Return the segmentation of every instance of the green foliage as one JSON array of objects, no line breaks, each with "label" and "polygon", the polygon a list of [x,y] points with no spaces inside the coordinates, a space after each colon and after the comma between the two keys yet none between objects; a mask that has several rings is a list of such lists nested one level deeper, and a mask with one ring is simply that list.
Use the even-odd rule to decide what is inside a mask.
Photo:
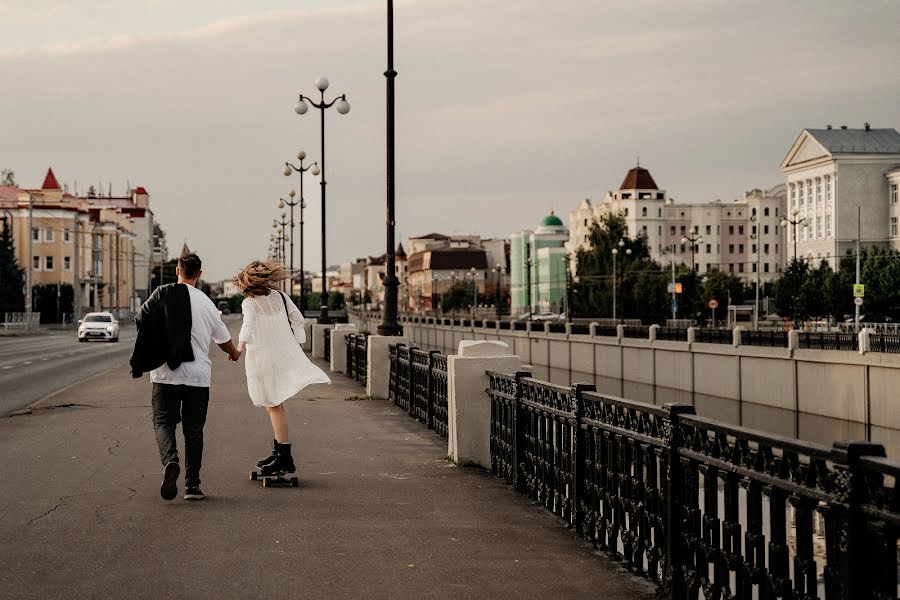
[{"label": "green foliage", "polygon": [[[340,310],[345,308],[345,299],[343,293],[336,291],[330,291],[328,295],[327,305],[329,310]],[[307,312],[320,311],[321,303],[321,297],[319,293],[311,293],[306,295],[307,303]]]},{"label": "green foliage", "polygon": [[3,219],[3,227],[0,233],[0,319],[7,312],[21,312],[25,310],[25,303],[24,288],[25,284],[24,271],[18,266],[13,243],[12,234],[6,219]]},{"label": "green foliage", "polygon": [[[158,266],[154,267],[151,279],[151,286],[150,293],[162,284],[176,283],[177,279],[176,271],[178,259],[172,259],[162,264],[162,269]],[[162,274],[162,279],[160,279],[160,274]]]},{"label": "green foliage", "polygon": [[71,284],[40,284],[33,286],[32,291],[34,311],[40,313],[40,323],[61,323],[63,314],[70,314],[74,312],[74,291]]},{"label": "green foliage", "polygon": [[806,262],[794,258],[784,271],[782,275],[775,283],[773,289],[773,299],[777,313],[783,317],[795,321],[805,318],[804,306],[800,304],[800,291],[807,274],[808,266]]},{"label": "green foliage", "polygon": [[468,309],[471,307],[473,298],[472,287],[464,282],[457,282],[453,286],[443,294],[441,300],[442,310],[449,311],[461,309]]},{"label": "green foliage", "polygon": [[229,309],[232,313],[241,313],[241,307],[244,297],[242,294],[235,294],[228,297],[227,298]]}]

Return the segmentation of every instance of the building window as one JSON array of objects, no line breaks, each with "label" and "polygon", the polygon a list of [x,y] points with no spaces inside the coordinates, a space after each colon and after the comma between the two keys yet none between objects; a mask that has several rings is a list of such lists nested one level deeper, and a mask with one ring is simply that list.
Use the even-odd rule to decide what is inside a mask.
[{"label": "building window", "polygon": [[753,225],[751,228],[751,233],[755,235],[757,231],[757,229],[756,225]]},{"label": "building window", "polygon": [[46,256],[45,259],[45,270],[48,271],[53,271],[54,269],[54,257],[52,256]]},{"label": "building window", "polygon": [[805,190],[802,184],[803,183],[799,184],[798,183],[799,193],[799,206],[803,206],[804,204]]},{"label": "building window", "polygon": [[686,231],[686,227],[683,225],[681,226],[680,227],[680,231],[681,235],[685,235]]},{"label": "building window", "polygon": [[775,217],[778,217],[779,215],[779,208],[777,207],[775,207]]},{"label": "building window", "polygon": [[71,257],[69,256],[65,256],[64,259],[64,270],[66,271],[70,271],[72,270],[72,266]]},{"label": "building window", "polygon": [[779,252],[779,245],[777,244],[775,244],[775,254],[777,255]]},{"label": "building window", "polygon": [[752,263],[752,272],[757,272],[757,265],[754,261],[754,263]]},{"label": "building window", "polygon": [[685,246],[686,245],[682,244],[680,246],[680,253],[683,254],[685,253]]},{"label": "building window", "polygon": [[774,234],[777,235],[778,235],[779,231],[779,227],[780,226],[776,225],[774,227]]},{"label": "building window", "polygon": [[40,242],[40,229],[38,228],[33,228],[32,231],[32,240],[35,242]]},{"label": "building window", "polygon": [[729,254],[734,254],[734,248],[735,248],[734,244],[730,244],[729,247]]},{"label": "building window", "polygon": [[738,252],[741,254],[745,253],[744,252],[744,244],[739,244],[738,248]]},{"label": "building window", "polygon": [[658,226],[658,235],[661,236],[662,234],[662,225]]},{"label": "building window", "polygon": [[791,184],[790,187],[790,203],[792,207],[796,207],[796,188],[795,184]]},{"label": "building window", "polygon": [[[621,199],[629,199],[631,198],[631,194],[629,193],[623,193],[621,197],[623,198]],[[626,210],[626,215],[627,213],[627,208]]]},{"label": "building window", "polygon": [[742,273],[744,272],[744,263],[738,263],[739,272]]},{"label": "building window", "polygon": [[584,219],[584,226],[587,227],[588,225],[588,219]]},{"label": "building window", "polygon": [[751,253],[755,254],[757,250],[757,246],[756,244],[752,244],[751,249]]},{"label": "building window", "polygon": [[48,242],[53,242],[55,238],[55,233],[53,229],[51,228],[46,228],[44,234],[45,232],[45,241]]},{"label": "building window", "polygon": [[890,200],[891,204],[898,204],[898,184],[890,184]]},{"label": "building window", "polygon": [[41,269],[41,257],[37,256],[34,256],[32,260],[32,269],[35,271],[40,271]]},{"label": "building window", "polygon": [[642,232],[644,237],[647,237],[648,233],[648,229],[646,225],[642,226]]},{"label": "building window", "polygon": [[658,216],[661,217],[662,217],[662,210],[660,207],[658,210]]},{"label": "building window", "polygon": [[764,235],[768,235],[769,233],[769,227],[768,225],[764,225],[763,227],[763,231]]},{"label": "building window", "polygon": [[765,273],[769,273],[770,271],[770,264],[766,262],[766,263],[763,264]]},{"label": "building window", "polygon": [[706,252],[707,254],[711,254],[711,244],[706,244]]},{"label": "building window", "polygon": [[729,225],[729,235],[733,235],[734,233],[734,227],[733,225]]},{"label": "building window", "polygon": [[891,235],[895,237],[898,235],[898,218],[896,217],[891,217]]},{"label": "building window", "polygon": [[676,233],[676,225],[675,227],[674,225],[670,227],[670,233],[673,237]]},{"label": "building window", "polygon": [[72,241],[72,233],[70,229],[66,227],[63,231],[63,238],[64,242],[69,243]]},{"label": "building window", "polygon": [[768,255],[769,253],[769,244],[764,244],[763,249],[764,254]]},{"label": "building window", "polygon": [[710,225],[706,225],[705,229],[705,233],[708,235],[712,234],[711,233],[711,227]]},{"label": "building window", "polygon": [[764,210],[764,216],[769,216],[770,214],[770,209],[767,207],[765,207]]},{"label": "building window", "polygon": [[729,265],[729,272],[733,273],[734,271],[734,265],[735,264],[731,263]]},{"label": "building window", "polygon": [[626,208],[624,210],[624,216],[626,216],[626,218],[629,214],[629,210],[630,209]]},{"label": "building window", "polygon": [[744,235],[744,226],[742,225],[741,224],[738,228],[738,234],[740,235]]},{"label": "building window", "polygon": [[642,209],[642,216],[645,217],[647,216],[647,209],[648,208],[644,207]]},{"label": "building window", "polygon": [[680,215],[683,219],[685,217],[685,213],[682,211],[680,214]]}]

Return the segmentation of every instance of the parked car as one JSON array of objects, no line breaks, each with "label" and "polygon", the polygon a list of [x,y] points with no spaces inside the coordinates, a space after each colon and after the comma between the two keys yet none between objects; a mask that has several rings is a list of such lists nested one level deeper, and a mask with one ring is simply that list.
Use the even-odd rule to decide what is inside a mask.
[{"label": "parked car", "polygon": [[118,342],[119,338],[119,323],[110,312],[93,312],[85,315],[83,319],[78,322],[79,324],[77,332],[78,342],[86,342],[93,339],[102,340],[112,342]]}]

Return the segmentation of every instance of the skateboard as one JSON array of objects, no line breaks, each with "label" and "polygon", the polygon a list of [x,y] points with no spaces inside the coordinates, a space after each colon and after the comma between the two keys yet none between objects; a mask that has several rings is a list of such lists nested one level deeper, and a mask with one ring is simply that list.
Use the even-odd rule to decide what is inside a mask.
[{"label": "skateboard", "polygon": [[263,487],[284,486],[295,487],[299,487],[299,478],[296,476],[290,476],[285,472],[277,472],[269,474],[262,474],[259,470],[255,470],[250,473],[250,480],[254,481],[261,480]]}]

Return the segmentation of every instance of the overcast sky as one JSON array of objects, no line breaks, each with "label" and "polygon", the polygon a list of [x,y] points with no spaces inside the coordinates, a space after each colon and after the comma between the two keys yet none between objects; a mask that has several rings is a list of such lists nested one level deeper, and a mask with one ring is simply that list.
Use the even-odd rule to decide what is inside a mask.
[{"label": "overcast sky", "polygon": [[[606,190],[616,188],[639,152],[641,163],[678,202],[737,198],[747,189],[770,186],[784,180],[777,167],[802,128],[833,125],[900,127],[900,4],[895,0],[840,1],[645,0],[397,0],[396,15],[398,231],[401,239],[432,231],[500,236],[535,225],[551,208],[564,215],[587,196],[599,202]],[[300,182],[281,174],[282,163],[304,148],[313,161],[320,159],[318,113],[297,116],[291,109],[299,93],[312,94],[317,77],[328,76],[332,93],[346,93],[353,109],[345,117],[332,110],[327,115],[328,263],[384,252],[384,142],[385,3],[366,0],[190,0],[0,0],[0,120],[0,167],[14,169],[20,185],[38,187],[49,164],[62,182],[82,188],[99,180],[121,194],[129,181],[150,190],[153,208],[175,250],[185,241],[202,255],[206,279],[221,279],[266,252],[277,200]],[[320,264],[318,186],[307,177],[307,266]]]}]

